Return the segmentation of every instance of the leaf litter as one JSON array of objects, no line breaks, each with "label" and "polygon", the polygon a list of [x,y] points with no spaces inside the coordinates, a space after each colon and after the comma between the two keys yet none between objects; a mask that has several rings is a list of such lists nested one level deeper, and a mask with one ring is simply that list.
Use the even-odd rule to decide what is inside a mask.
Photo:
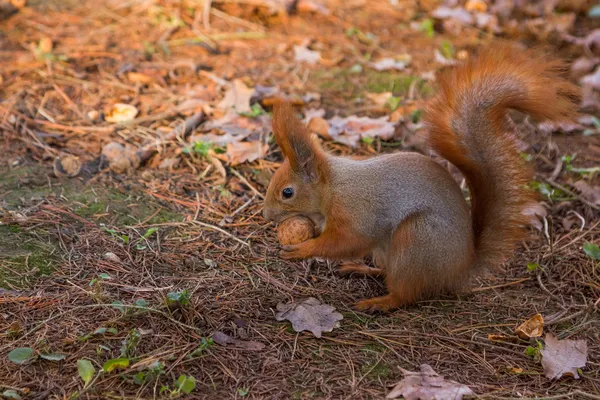
[{"label": "leaf litter", "polygon": [[407,400],[460,400],[466,395],[473,395],[474,393],[468,386],[454,381],[448,380],[436,373],[430,365],[422,364],[419,372],[413,372],[400,368],[404,377],[386,396],[387,399],[394,399],[403,398]]},{"label": "leaf litter", "polygon": [[541,351],[542,357],[541,361],[545,375],[549,379],[558,379],[566,376],[580,379],[578,369],[586,366],[588,353],[587,340],[573,340],[567,339],[559,340],[553,334],[548,333],[544,339],[545,345]]},{"label": "leaf litter", "polygon": [[309,331],[316,337],[320,338],[323,332],[330,332],[335,328],[339,326],[339,322],[344,318],[341,314],[335,311],[335,307],[321,303],[318,299],[313,298],[309,298],[297,303],[290,303],[286,304],[282,303],[277,304],[277,312],[275,317],[279,321],[287,320],[292,322],[292,327],[296,332]]}]

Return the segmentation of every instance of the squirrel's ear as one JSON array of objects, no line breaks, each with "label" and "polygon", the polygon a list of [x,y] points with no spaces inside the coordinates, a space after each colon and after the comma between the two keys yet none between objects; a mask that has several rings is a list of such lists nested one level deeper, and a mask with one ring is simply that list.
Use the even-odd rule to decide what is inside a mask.
[{"label": "squirrel's ear", "polygon": [[324,178],[326,174],[326,162],[324,153],[317,142],[313,140],[307,127],[295,116],[293,108],[289,103],[285,102],[275,103],[273,114],[273,129],[276,141],[280,148],[284,157],[288,160],[293,171],[302,174],[306,180],[314,182]]}]

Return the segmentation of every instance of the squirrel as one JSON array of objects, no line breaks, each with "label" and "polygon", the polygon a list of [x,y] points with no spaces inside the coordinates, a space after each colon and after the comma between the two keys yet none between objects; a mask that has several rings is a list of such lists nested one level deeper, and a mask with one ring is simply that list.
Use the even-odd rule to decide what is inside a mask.
[{"label": "squirrel", "polygon": [[[458,291],[475,271],[502,266],[526,234],[525,227],[531,217],[524,211],[536,201],[534,193],[527,186],[533,174],[519,153],[514,133],[515,127],[507,111],[514,109],[540,120],[565,120],[577,115],[578,87],[563,77],[565,63],[536,50],[521,50],[507,44],[494,44],[482,50],[478,56],[438,74],[439,92],[426,106],[423,118],[430,147],[460,170],[465,178],[470,194],[470,210],[459,185],[445,168],[428,156],[413,152],[400,152],[359,160],[336,156],[326,153],[304,124],[298,120],[291,105],[285,102],[274,105],[272,132],[285,160],[270,180],[265,199],[263,215],[266,220],[280,222],[289,217],[301,215],[311,219],[320,235],[299,244],[282,247],[280,255],[283,259],[302,259],[316,257],[342,261],[339,272],[345,275],[353,273],[384,277],[388,294],[355,303],[356,310],[385,312],[413,303],[422,298]],[[362,258],[372,254],[376,268],[349,261]]]}]

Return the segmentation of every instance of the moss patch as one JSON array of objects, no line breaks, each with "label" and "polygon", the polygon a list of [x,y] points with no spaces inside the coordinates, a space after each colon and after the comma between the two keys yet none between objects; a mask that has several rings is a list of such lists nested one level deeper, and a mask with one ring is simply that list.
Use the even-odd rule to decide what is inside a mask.
[{"label": "moss patch", "polygon": [[350,69],[334,68],[314,71],[309,78],[308,85],[311,86],[311,90],[319,91],[329,96],[341,97],[347,100],[351,100],[364,98],[366,93],[374,93],[391,92],[394,96],[401,97],[407,96],[413,84],[417,95],[424,97],[428,97],[432,94],[433,90],[432,86],[426,81],[418,77],[396,73],[366,69],[360,72],[355,72]]}]

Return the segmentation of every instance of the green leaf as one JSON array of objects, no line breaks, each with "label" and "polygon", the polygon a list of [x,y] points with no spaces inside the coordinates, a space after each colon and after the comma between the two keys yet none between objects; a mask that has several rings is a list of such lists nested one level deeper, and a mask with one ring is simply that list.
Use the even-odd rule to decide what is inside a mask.
[{"label": "green leaf", "polygon": [[108,280],[112,278],[111,277],[108,273],[102,273],[98,274],[98,277],[104,280]]},{"label": "green leaf", "polygon": [[120,237],[124,244],[128,244],[129,242],[129,236],[127,235],[121,235]]},{"label": "green leaf", "polygon": [[62,354],[52,353],[54,354],[40,354],[40,357],[43,359],[51,361],[58,361],[62,360],[66,358],[66,355]]},{"label": "green leaf", "polygon": [[83,381],[86,386],[89,384],[95,374],[95,368],[89,360],[83,359],[77,360],[77,365],[78,373],[80,377]]},{"label": "green leaf", "polygon": [[116,308],[120,310],[123,313],[125,313],[125,307],[123,307],[123,303],[120,301],[113,301],[111,304]]},{"label": "green leaf", "polygon": [[35,357],[35,351],[31,348],[26,347],[24,348],[17,348],[11,351],[8,356],[9,360],[14,363],[21,365]]},{"label": "green leaf", "polygon": [[102,327],[100,327],[96,329],[93,333],[94,335],[98,335],[106,333],[107,329],[108,328]]},{"label": "green leaf", "polygon": [[535,357],[538,353],[538,349],[534,347],[530,346],[528,346],[525,350],[525,354],[530,357]]},{"label": "green leaf", "polygon": [[4,398],[9,399],[21,400],[22,398],[18,393],[18,392],[12,389],[8,389],[8,390],[3,391],[1,396]]},{"label": "green leaf", "polygon": [[386,103],[392,111],[397,109],[401,102],[402,102],[402,98],[400,97],[391,96],[386,102]]},{"label": "green leaf", "polygon": [[455,49],[453,45],[450,41],[446,40],[443,40],[441,44],[440,50],[442,55],[447,59],[451,59],[453,58],[455,53]]},{"label": "green leaf", "polygon": [[176,386],[178,390],[186,394],[188,394],[192,392],[195,388],[196,383],[196,379],[194,377],[181,375],[178,379],[176,383]]},{"label": "green leaf", "polygon": [[144,299],[139,299],[135,301],[135,304],[136,306],[145,307],[148,305],[147,301]]},{"label": "green leaf", "polygon": [[111,359],[105,362],[103,366],[103,370],[106,372],[111,372],[116,369],[120,369],[129,367],[130,362],[129,358],[117,358],[115,359]]},{"label": "green leaf", "polygon": [[427,37],[434,37],[435,33],[434,27],[434,23],[432,19],[426,18],[428,19],[423,20],[419,26],[419,29],[425,33]]},{"label": "green leaf", "polygon": [[363,66],[360,64],[354,64],[349,70],[349,72],[354,74],[361,73],[363,70]]},{"label": "green leaf", "polygon": [[142,371],[140,372],[139,372],[135,375],[134,376],[133,380],[135,384],[139,385],[143,385],[146,381],[146,373]]},{"label": "green leaf", "polygon": [[591,243],[585,243],[583,247],[585,254],[591,258],[596,260],[600,260],[600,246],[596,244],[589,242]]},{"label": "green leaf", "polygon": [[119,332],[118,331],[116,328],[112,327],[107,329],[107,333],[109,333],[115,335]]},{"label": "green leaf", "polygon": [[533,272],[537,270],[540,266],[538,263],[528,263],[527,266],[527,270],[531,272]]},{"label": "green leaf", "polygon": [[148,238],[154,233],[158,231],[160,229],[157,227],[153,227],[149,229],[144,233],[143,238],[147,239]]},{"label": "green leaf", "polygon": [[237,392],[240,397],[244,397],[248,395],[249,391],[249,389],[247,388],[238,388]]}]

